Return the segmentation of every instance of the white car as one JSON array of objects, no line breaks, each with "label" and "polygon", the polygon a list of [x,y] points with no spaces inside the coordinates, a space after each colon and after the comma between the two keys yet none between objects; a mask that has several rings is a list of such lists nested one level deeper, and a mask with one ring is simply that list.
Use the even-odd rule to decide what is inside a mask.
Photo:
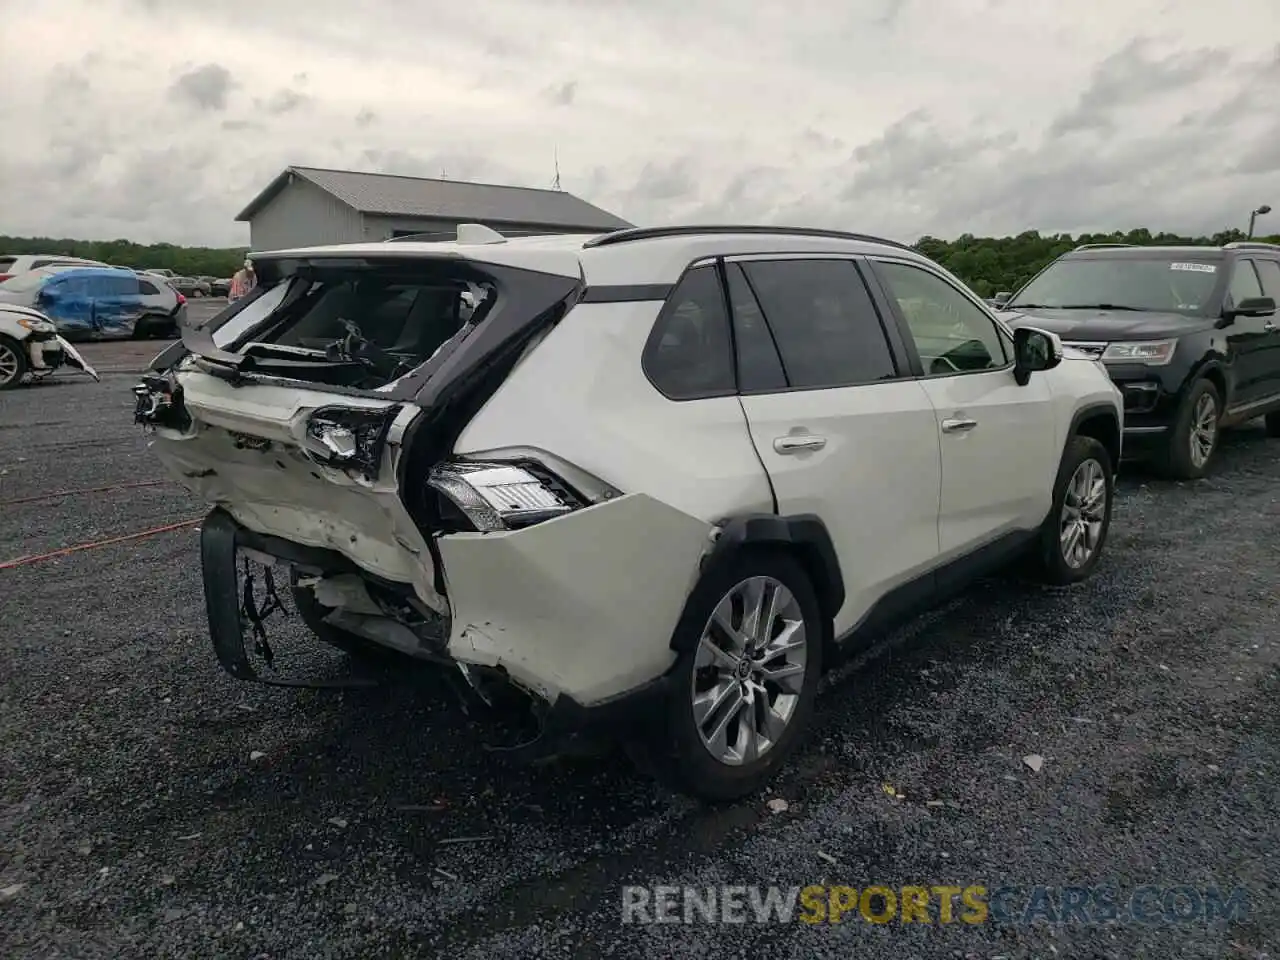
[{"label": "white car", "polygon": [[43,379],[64,366],[78,369],[97,381],[99,377],[74,347],[59,335],[54,322],[37,310],[10,304],[0,304],[0,391],[15,388],[27,381]]},{"label": "white car", "polygon": [[0,282],[35,269],[52,266],[106,266],[103,262],[70,256],[53,254],[28,254],[26,255],[0,255]]},{"label": "white car", "polygon": [[[285,565],[299,613],[320,638],[361,655],[391,649],[456,670],[483,698],[502,687],[527,697],[541,721],[545,748],[588,730],[619,731],[682,790],[713,800],[756,791],[791,754],[810,717],[820,675],[838,653],[1010,560],[1033,560],[1049,583],[1071,584],[1093,573],[1106,541],[1123,424],[1122,398],[1101,366],[1037,329],[1010,331],[957,279],[907,246],[862,235],[785,228],[637,228],[599,236],[505,238],[479,225],[462,225],[456,242],[345,245],[254,254],[259,288],[162,354],[137,390],[137,419],[154,429],[154,450],[178,479],[215,506],[202,525],[202,560],[211,636],[221,663],[233,676],[274,682],[264,618],[273,583],[239,565],[247,559]],[[256,591],[242,599],[237,578],[248,575]]]}]

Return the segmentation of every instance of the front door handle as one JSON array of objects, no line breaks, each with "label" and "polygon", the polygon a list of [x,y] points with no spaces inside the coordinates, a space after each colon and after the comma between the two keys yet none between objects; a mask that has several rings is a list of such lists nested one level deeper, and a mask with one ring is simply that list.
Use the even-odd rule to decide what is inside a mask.
[{"label": "front door handle", "polygon": [[781,455],[820,450],[826,446],[826,437],[811,435],[789,435],[775,439],[773,446],[775,451]]},{"label": "front door handle", "polygon": [[964,418],[943,419],[941,426],[943,432],[951,433],[962,432],[970,430],[977,426],[977,421],[972,419]]},{"label": "front door handle", "polygon": [[1268,321],[1264,323],[1263,329],[1268,332],[1275,331],[1276,327],[1273,321]]}]

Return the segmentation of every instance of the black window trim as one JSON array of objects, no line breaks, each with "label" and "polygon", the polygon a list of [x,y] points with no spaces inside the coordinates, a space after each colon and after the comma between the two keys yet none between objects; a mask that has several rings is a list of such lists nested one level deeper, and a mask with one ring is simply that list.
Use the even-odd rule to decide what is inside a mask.
[{"label": "black window trim", "polygon": [[[1251,258],[1253,260],[1255,273],[1258,277],[1262,291],[1264,296],[1268,296],[1266,283],[1263,280],[1262,272],[1258,267],[1258,263],[1271,263],[1280,273],[1280,259],[1274,259],[1270,257],[1253,255]],[[1277,301],[1280,302],[1280,297],[1276,297]]]},{"label": "black window trim", "polygon": [[[848,262],[854,270],[854,274],[863,284],[873,305],[894,371],[892,378],[815,386],[794,386],[782,360],[776,333],[757,295],[748,271],[744,269],[743,274],[764,320],[788,385],[784,387],[739,390],[739,396],[760,396],[798,392],[845,389],[853,387],[868,387],[914,379],[909,366],[911,356],[902,340],[896,324],[886,322],[885,304],[868,278],[869,271],[865,268],[866,255],[843,252],[789,251],[770,253],[754,251],[750,253],[727,255],[719,258],[725,265],[788,260],[838,260]],[[721,269],[723,293],[729,312],[731,333],[735,332],[735,320],[727,286],[727,276]],[[738,367],[735,335],[734,367],[735,383],[741,383]]]},{"label": "black window trim", "polygon": [[[872,276],[887,310],[894,320],[900,336],[904,339],[912,371],[911,379],[926,380],[944,379],[961,376],[973,376],[1012,371],[1015,364],[1012,332],[994,312],[974,294],[956,283],[930,264],[903,257],[876,254],[867,256],[868,271]],[[883,262],[912,267],[932,275],[968,300],[981,314],[991,321],[1005,351],[1003,366],[985,368],[981,370],[956,371],[942,374],[932,374],[924,370],[910,327],[894,296],[887,280],[879,271],[878,264]]]},{"label": "black window trim", "polygon": [[[721,264],[721,258],[704,256],[689,262],[671,287],[666,298],[650,326],[641,354],[641,369],[646,379],[657,392],[670,402],[681,403],[717,398],[738,396],[738,374],[736,358],[736,345],[733,335],[733,324],[724,273]],[[730,354],[731,386],[727,389],[707,391],[693,395],[676,397],[669,395],[655,380],[651,372],[651,362],[659,338],[658,333],[664,321],[677,302],[672,297],[694,270],[708,268],[714,273],[725,317]],[[604,300],[594,302],[637,302]]]}]

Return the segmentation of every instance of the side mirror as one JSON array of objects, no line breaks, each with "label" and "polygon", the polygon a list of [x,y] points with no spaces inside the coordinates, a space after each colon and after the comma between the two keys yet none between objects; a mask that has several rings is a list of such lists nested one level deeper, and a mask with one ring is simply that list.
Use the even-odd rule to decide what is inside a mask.
[{"label": "side mirror", "polygon": [[994,303],[999,307],[1003,307],[1011,298],[1012,294],[1006,291],[996,293],[993,299]]},{"label": "side mirror", "polygon": [[1274,297],[1265,296],[1245,298],[1235,305],[1230,311],[1224,311],[1224,318],[1249,317],[1261,317],[1274,315],[1276,311],[1276,303]]},{"label": "side mirror", "polygon": [[1050,332],[1030,327],[1019,327],[1014,332],[1014,350],[1015,358],[1014,373],[1016,382],[1021,386],[1026,386],[1032,372],[1052,369],[1062,362],[1063,349],[1060,337]]}]

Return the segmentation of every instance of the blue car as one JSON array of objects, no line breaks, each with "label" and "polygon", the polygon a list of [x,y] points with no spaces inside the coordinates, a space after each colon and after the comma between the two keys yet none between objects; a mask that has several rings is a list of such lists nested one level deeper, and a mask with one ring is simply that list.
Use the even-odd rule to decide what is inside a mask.
[{"label": "blue car", "polygon": [[0,284],[0,304],[11,304],[35,309],[53,321],[59,334],[68,340],[86,340],[177,336],[186,314],[186,299],[159,277],[143,277],[130,270],[107,267],[49,266],[17,275]]}]

